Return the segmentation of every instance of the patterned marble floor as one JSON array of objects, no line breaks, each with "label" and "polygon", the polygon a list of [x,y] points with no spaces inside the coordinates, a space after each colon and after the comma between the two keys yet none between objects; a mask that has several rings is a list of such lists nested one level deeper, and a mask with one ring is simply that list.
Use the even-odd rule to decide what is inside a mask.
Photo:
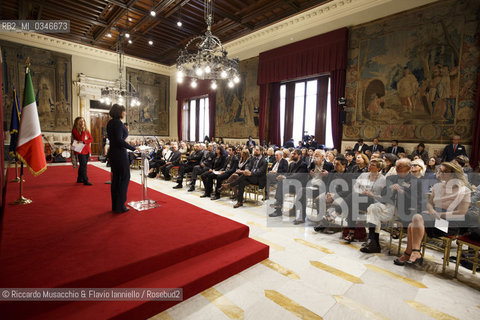
[{"label": "patterned marble floor", "polygon": [[[187,192],[186,186],[181,190],[173,190],[174,183],[158,179],[148,179],[149,187],[249,226],[251,237],[270,246],[270,258],[155,316],[154,320],[169,319],[331,319],[480,319],[480,275],[472,275],[470,270],[460,267],[459,280],[452,279],[454,265],[447,266],[447,275],[442,275],[442,253],[427,249],[424,267],[400,267],[393,264],[394,256],[389,256],[385,248],[382,253],[369,255],[359,252],[361,243],[344,244],[338,234],[328,235],[315,233],[311,226],[293,226],[288,220],[273,227],[267,220],[267,203],[250,201],[240,208],[233,210],[233,202],[225,197],[217,201],[199,198],[203,191]],[[132,181],[140,182],[140,170],[131,170]],[[91,163],[101,168],[108,170],[103,163]],[[388,241],[388,235],[382,234],[382,241]],[[453,248],[452,255],[457,252]]]}]

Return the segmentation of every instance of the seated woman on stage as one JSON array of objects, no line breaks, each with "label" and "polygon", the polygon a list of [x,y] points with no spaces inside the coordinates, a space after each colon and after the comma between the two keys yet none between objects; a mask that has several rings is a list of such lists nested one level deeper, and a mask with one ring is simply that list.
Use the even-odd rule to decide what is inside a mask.
[{"label": "seated woman on stage", "polygon": [[[471,202],[471,188],[464,175],[463,170],[458,164],[450,162],[443,162],[439,167],[437,174],[437,178],[440,182],[436,183],[432,188],[432,192],[429,198],[427,206],[427,211],[420,214],[415,214],[411,222],[408,227],[407,240],[407,247],[405,253],[393,262],[397,265],[423,263],[423,258],[420,253],[420,247],[425,232],[432,237],[455,235],[460,232],[460,227],[465,226],[465,215]],[[446,233],[435,227],[435,220],[446,219],[448,222],[448,232]]]}]

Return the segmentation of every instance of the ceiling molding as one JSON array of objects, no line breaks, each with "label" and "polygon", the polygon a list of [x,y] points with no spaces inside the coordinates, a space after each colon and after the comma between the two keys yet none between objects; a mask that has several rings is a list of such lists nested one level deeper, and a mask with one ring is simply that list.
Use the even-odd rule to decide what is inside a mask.
[{"label": "ceiling molding", "polygon": [[[97,60],[113,64],[117,64],[118,58],[118,54],[115,52],[84,45],[61,39],[52,37],[42,34],[27,32],[10,32],[8,33],[0,33],[0,39],[40,48],[88,58],[93,58]],[[139,69],[170,76],[172,72],[171,67],[150,61],[137,58],[131,56],[125,55],[125,66]]]},{"label": "ceiling molding", "polygon": [[333,0],[332,1],[278,22],[233,41],[224,44],[225,49],[228,50],[230,56],[238,57],[242,60],[257,56],[262,52],[334,30],[339,28],[352,26],[368,22],[387,16],[438,1],[438,0]]}]

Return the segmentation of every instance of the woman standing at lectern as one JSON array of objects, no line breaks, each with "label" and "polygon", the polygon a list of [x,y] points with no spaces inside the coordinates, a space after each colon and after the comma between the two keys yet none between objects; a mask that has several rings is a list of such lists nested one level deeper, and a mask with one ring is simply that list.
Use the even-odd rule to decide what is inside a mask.
[{"label": "woman standing at lectern", "polygon": [[83,149],[79,152],[74,151],[76,156],[77,154],[79,165],[78,172],[77,183],[82,183],[85,185],[91,186],[92,184],[89,182],[87,174],[87,164],[91,151],[90,145],[93,141],[92,137],[86,126],[85,121],[83,117],[77,117],[74,121],[74,126],[72,130],[72,135],[74,140],[84,144]]},{"label": "woman standing at lectern", "polygon": [[108,156],[110,160],[112,177],[111,178],[111,189],[112,211],[116,213],[123,213],[130,210],[125,205],[127,197],[127,191],[130,178],[130,165],[127,153],[127,149],[134,150],[136,148],[128,144],[125,140],[128,136],[128,131],[121,120],[125,117],[126,111],[125,107],[114,103],[108,114],[113,118],[107,123],[107,136],[110,142],[110,146]]}]

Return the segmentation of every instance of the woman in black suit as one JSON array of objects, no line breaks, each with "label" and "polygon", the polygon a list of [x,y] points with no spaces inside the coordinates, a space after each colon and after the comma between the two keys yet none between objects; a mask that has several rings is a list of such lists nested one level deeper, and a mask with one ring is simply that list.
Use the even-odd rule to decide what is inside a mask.
[{"label": "woman in black suit", "polygon": [[125,205],[127,197],[127,191],[130,178],[130,165],[127,153],[127,149],[134,150],[136,148],[128,144],[125,140],[128,136],[128,131],[121,120],[125,117],[126,111],[125,107],[117,104],[114,104],[110,110],[109,113],[112,118],[107,124],[107,135],[110,142],[109,152],[108,156],[110,160],[112,177],[111,189],[112,209],[115,213],[123,213],[130,210]]}]

